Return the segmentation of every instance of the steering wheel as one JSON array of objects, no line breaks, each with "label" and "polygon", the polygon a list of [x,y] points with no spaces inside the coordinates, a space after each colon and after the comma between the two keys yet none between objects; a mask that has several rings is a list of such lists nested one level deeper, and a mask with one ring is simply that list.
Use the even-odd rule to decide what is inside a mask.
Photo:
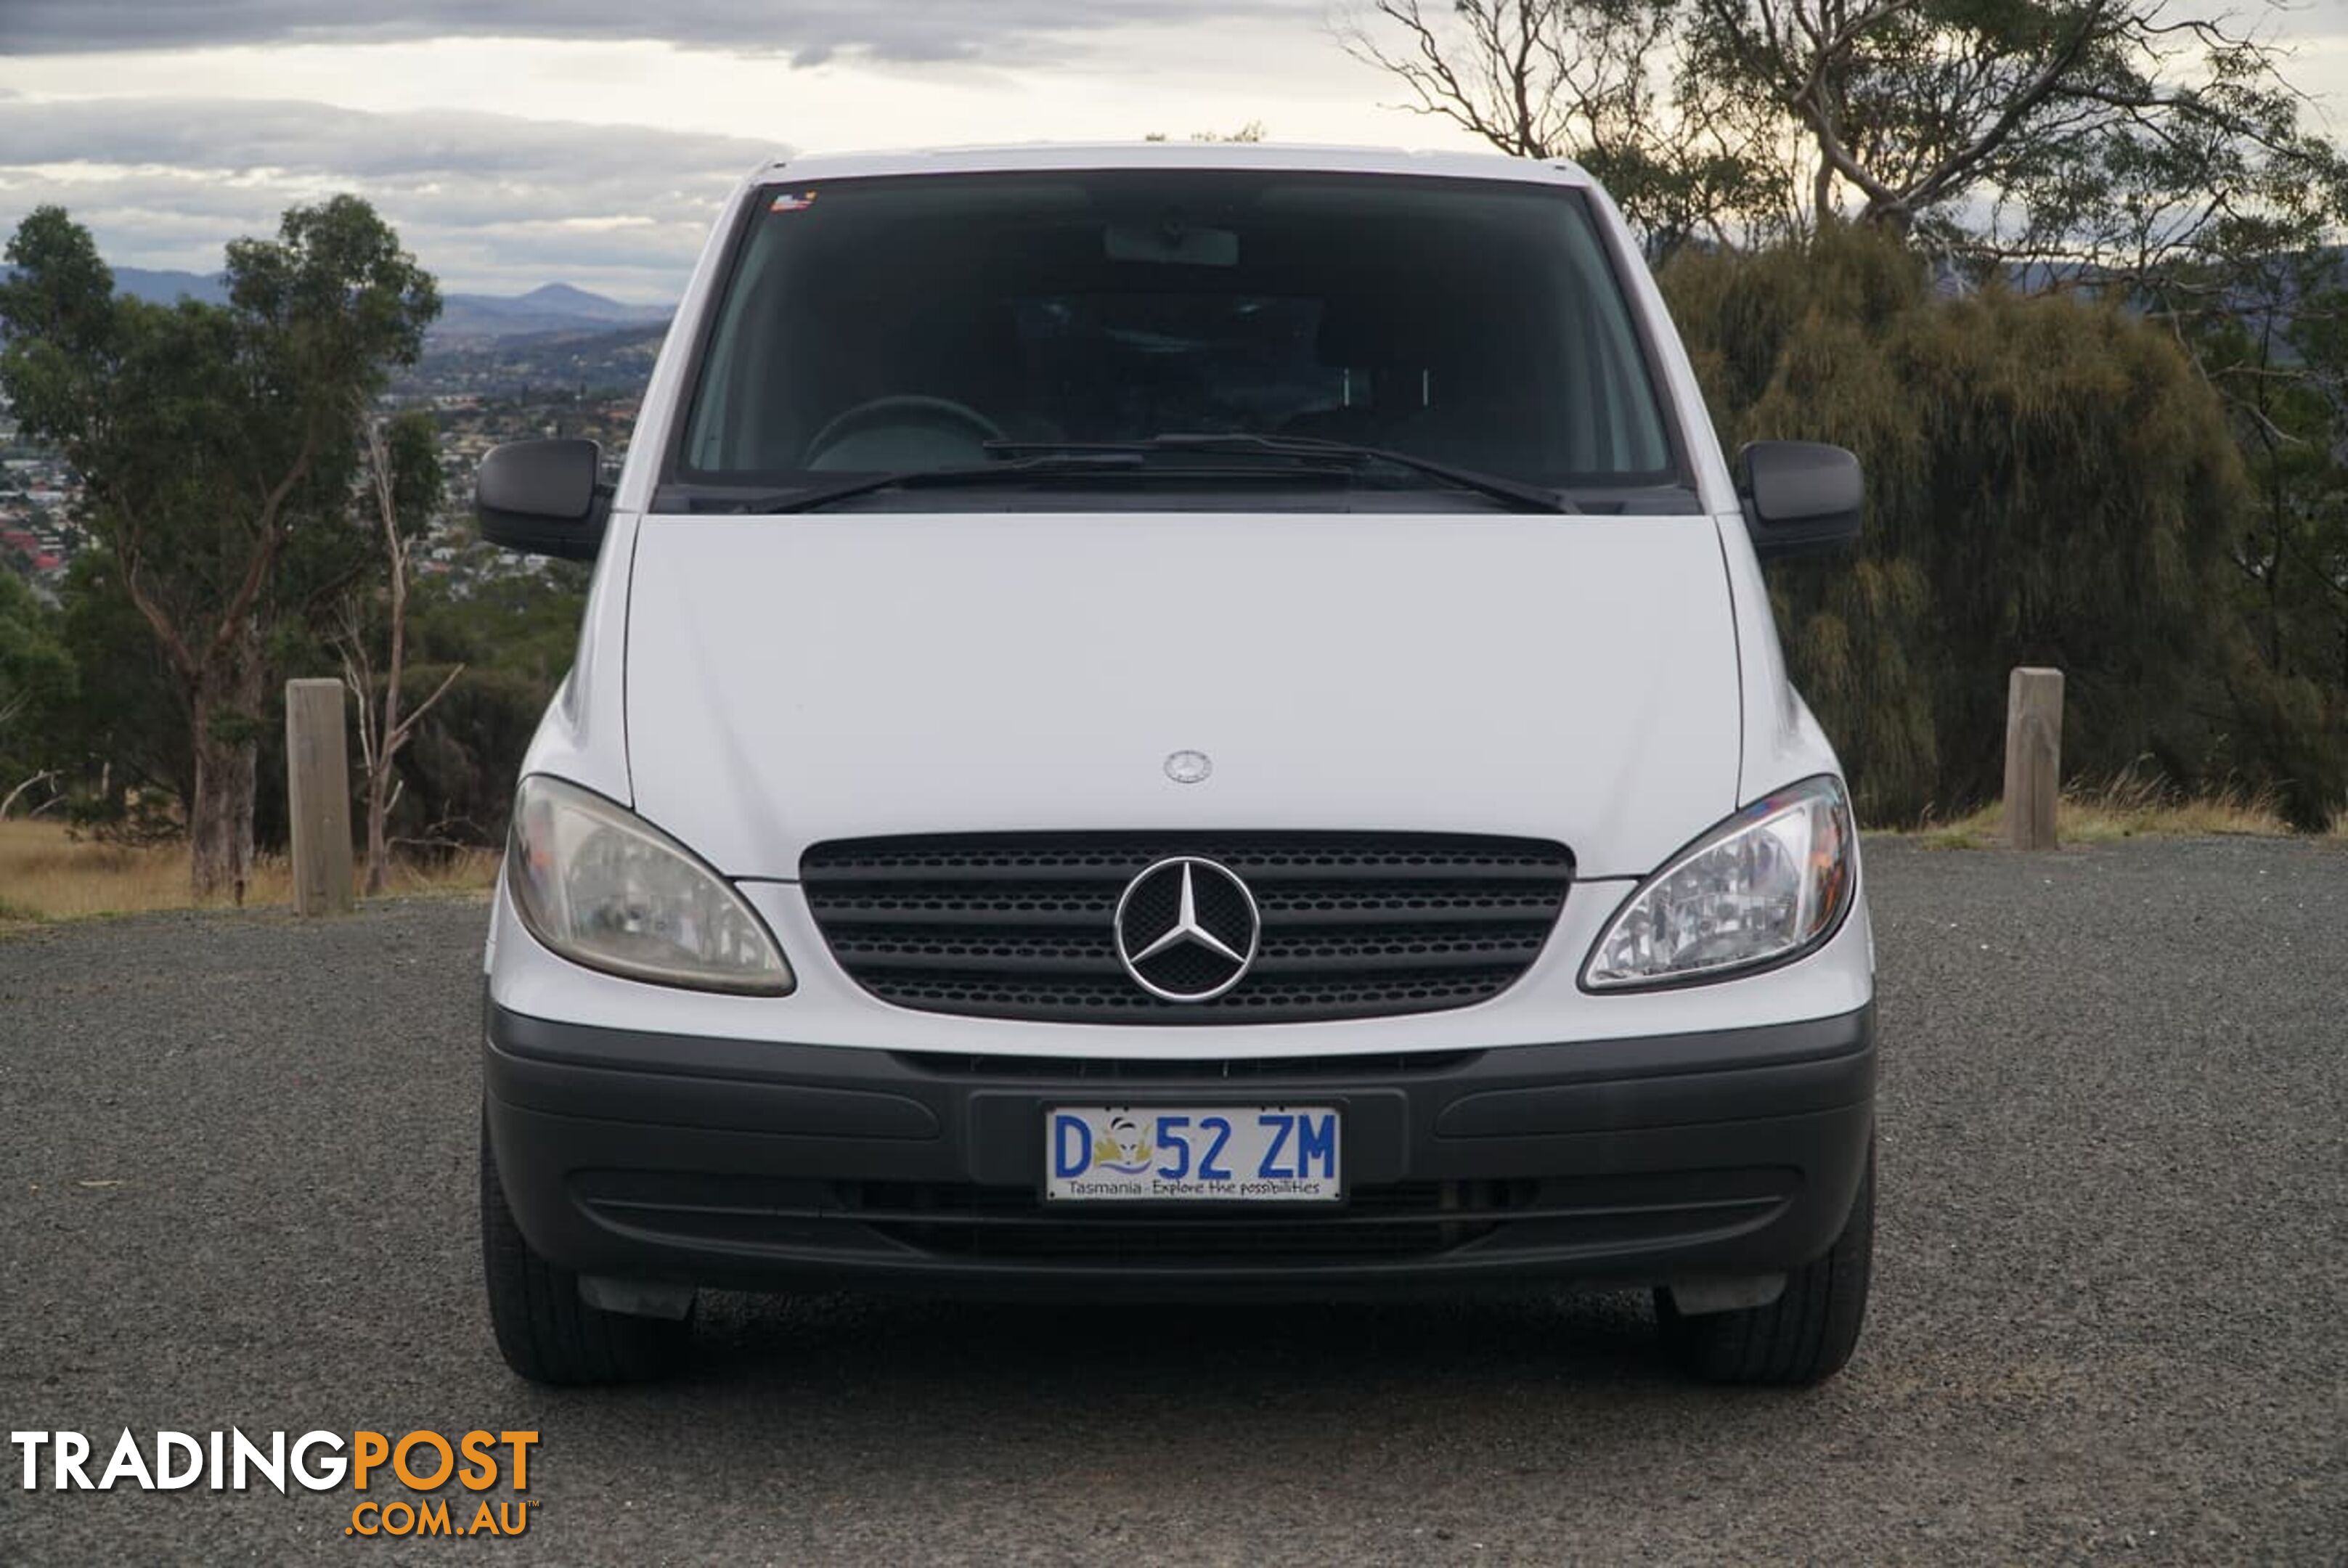
[{"label": "steering wheel", "polygon": [[982,441],[1004,439],[1004,432],[986,415],[959,402],[934,395],[901,394],[880,396],[842,412],[820,429],[807,446],[805,462],[809,468],[821,467],[827,452],[860,432],[885,425],[911,426],[976,437]]}]

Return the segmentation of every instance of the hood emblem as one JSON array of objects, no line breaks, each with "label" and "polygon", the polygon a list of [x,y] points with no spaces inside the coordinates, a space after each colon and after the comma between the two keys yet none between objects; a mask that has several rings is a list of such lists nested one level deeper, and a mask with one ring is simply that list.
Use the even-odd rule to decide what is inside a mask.
[{"label": "hood emblem", "polygon": [[1212,773],[1212,761],[1208,754],[1200,751],[1185,749],[1173,752],[1166,758],[1163,765],[1166,775],[1178,784],[1196,784],[1205,781]]},{"label": "hood emblem", "polygon": [[1215,861],[1194,856],[1176,856],[1156,862],[1134,877],[1120,896],[1113,918],[1115,945],[1120,963],[1140,989],[1164,1000],[1179,1003],[1204,1002],[1224,994],[1243,979],[1256,958],[1261,938],[1262,917],[1251,893],[1235,873]]}]

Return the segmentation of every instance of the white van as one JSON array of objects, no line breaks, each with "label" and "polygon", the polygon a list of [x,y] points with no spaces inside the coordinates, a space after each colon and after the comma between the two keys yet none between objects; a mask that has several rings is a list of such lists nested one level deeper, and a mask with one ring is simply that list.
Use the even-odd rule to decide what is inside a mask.
[{"label": "white van", "polygon": [[1663,306],[1616,209],[1577,168],[1493,158],[1228,145],[1139,145],[796,158],[756,172],[729,202],[682,302],[615,485],[589,442],[527,441],[489,455],[477,493],[487,538],[596,565],[575,665],[530,747],[489,944],[481,1214],[492,1321],[510,1364],[549,1383],[650,1376],[685,1349],[697,1288],[892,1288],[1232,1300],[1444,1288],[1653,1288],[1664,1342],[1694,1375],[1733,1382],[1807,1383],[1840,1368],[1860,1331],[1873,1214],[1873,962],[1857,840],[1835,753],[1787,678],[1758,560],[1854,538],[1862,490],[1848,452],[1767,442],[1725,459]]}]

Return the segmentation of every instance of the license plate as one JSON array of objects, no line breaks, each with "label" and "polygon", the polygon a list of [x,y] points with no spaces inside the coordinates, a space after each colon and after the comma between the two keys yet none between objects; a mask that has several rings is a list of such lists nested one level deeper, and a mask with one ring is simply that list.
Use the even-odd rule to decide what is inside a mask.
[{"label": "license plate", "polygon": [[1089,1107],[1056,1106],[1045,1113],[1047,1201],[1250,1201],[1336,1202],[1342,1197],[1340,1114],[1328,1106]]}]

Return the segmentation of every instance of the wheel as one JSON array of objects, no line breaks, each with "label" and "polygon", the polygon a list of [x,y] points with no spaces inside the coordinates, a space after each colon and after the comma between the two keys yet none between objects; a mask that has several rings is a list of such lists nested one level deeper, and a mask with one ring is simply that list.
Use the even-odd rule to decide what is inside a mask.
[{"label": "wheel", "polygon": [[1794,1386],[1816,1384],[1843,1368],[1859,1340],[1869,1294],[1874,1221],[1875,1152],[1870,1144],[1866,1172],[1843,1230],[1827,1254],[1789,1274],[1780,1297],[1765,1307],[1695,1316],[1681,1315],[1667,1290],[1655,1291],[1655,1307],[1663,1347],[1676,1364],[1691,1375],[1716,1383]]},{"label": "wheel", "polygon": [[509,1210],[485,1128],[479,1144],[479,1201],[484,1265],[490,1316],[499,1349],[509,1366],[520,1376],[542,1384],[572,1385],[643,1381],[664,1376],[684,1363],[691,1343],[691,1314],[679,1321],[611,1312],[591,1306],[580,1296],[578,1276],[546,1262],[530,1247]]}]

